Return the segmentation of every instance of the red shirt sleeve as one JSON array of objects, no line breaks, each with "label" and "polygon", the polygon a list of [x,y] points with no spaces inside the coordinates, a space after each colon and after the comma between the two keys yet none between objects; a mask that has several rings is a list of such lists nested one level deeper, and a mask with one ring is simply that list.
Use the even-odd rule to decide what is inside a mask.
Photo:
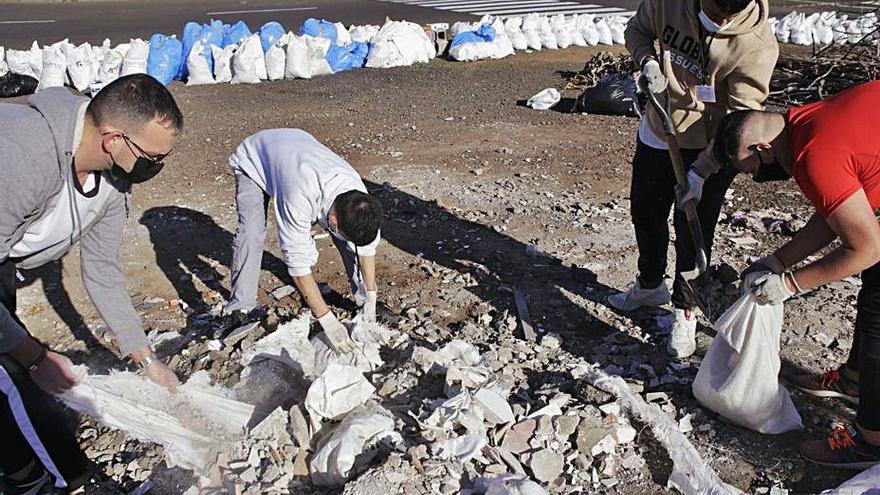
[{"label": "red shirt sleeve", "polygon": [[795,167],[795,180],[805,195],[813,204],[819,213],[827,219],[844,202],[863,187],[856,173],[850,152],[840,149],[823,148],[805,151],[797,160]]}]

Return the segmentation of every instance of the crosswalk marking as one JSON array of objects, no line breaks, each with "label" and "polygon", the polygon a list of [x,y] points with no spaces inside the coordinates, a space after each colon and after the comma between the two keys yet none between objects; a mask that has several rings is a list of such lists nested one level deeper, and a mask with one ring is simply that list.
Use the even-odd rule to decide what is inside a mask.
[{"label": "crosswalk marking", "polygon": [[598,16],[619,15],[630,16],[635,13],[618,7],[612,7],[567,0],[380,0],[388,2],[397,3],[482,16],[488,14],[503,17],[507,17],[532,13],[544,13],[549,15],[564,14],[594,14]]}]

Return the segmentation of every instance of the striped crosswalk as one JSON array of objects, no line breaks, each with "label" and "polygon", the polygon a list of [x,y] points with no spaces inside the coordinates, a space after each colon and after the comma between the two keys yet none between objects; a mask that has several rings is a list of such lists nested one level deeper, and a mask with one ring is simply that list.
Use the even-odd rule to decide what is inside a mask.
[{"label": "striped crosswalk", "polygon": [[611,7],[594,4],[586,4],[574,1],[558,0],[381,0],[388,2],[398,3],[482,16],[488,14],[502,17],[522,15],[535,12],[549,14],[594,14],[598,16],[609,15],[631,15],[635,13],[619,7]]}]

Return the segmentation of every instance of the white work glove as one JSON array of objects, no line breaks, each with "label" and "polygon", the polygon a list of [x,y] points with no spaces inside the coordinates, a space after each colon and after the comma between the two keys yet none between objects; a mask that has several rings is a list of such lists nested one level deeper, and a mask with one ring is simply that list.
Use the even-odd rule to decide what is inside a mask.
[{"label": "white work glove", "polygon": [[347,329],[342,323],[341,324],[331,310],[328,313],[317,319],[323,330],[330,346],[335,352],[342,354],[351,352],[353,348]]},{"label": "white work glove", "polygon": [[363,321],[371,323],[376,323],[377,292],[376,290],[366,291],[366,300],[363,306]]},{"label": "white work glove", "polygon": [[642,68],[642,73],[641,77],[644,83],[644,87],[653,93],[661,93],[666,89],[668,82],[666,77],[665,77],[657,60],[651,58],[645,62]]},{"label": "white work glove", "polygon": [[682,192],[680,186],[676,185],[675,188],[677,200],[677,205],[679,209],[683,209],[685,205],[692,201],[697,203],[701,200],[705,179],[694,170],[690,170],[687,175],[687,190]]},{"label": "white work glove", "polygon": [[753,262],[741,273],[740,278],[743,287],[748,287],[760,276],[768,272],[775,274],[780,274],[785,271],[785,267],[779,259],[773,253]]},{"label": "white work glove", "polygon": [[783,303],[795,294],[789,289],[785,279],[788,275],[788,271],[778,274],[768,272],[764,272],[752,280],[748,287],[749,291],[760,305],[778,305]]}]

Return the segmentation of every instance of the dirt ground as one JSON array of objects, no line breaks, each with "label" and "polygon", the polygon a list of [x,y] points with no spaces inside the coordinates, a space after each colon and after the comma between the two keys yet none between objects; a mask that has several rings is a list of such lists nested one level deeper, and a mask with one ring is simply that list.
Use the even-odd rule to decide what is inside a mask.
[{"label": "dirt ground", "polygon": [[[510,288],[523,290],[538,330],[559,333],[566,351],[607,367],[626,369],[635,359],[665,370],[670,361],[664,353],[667,308],[618,315],[600,304],[608,294],[625,289],[636,273],[637,252],[629,214],[630,161],[635,141],[637,119],[534,111],[520,103],[545,87],[560,87],[567,73],[579,70],[596,49],[569,48],[470,64],[435,61],[427,65],[385,70],[361,70],[310,80],[190,87],[175,82],[171,88],[185,114],[185,134],[160,177],[136,188],[124,251],[129,290],[149,329],[182,330],[193,317],[228,295],[231,242],[236,223],[233,180],[225,160],[241,139],[260,129],[280,127],[304,128],[353,164],[388,210],[379,262],[380,298],[394,313],[425,305],[452,331],[480,305],[514,312]],[[854,411],[843,403],[792,394],[806,424],[805,431],[768,437],[729,424],[695,403],[688,382],[645,386],[668,393],[675,407],[693,413],[696,429],[688,436],[724,480],[749,493],[765,493],[772,486],[803,495],[834,487],[853,474],[811,466],[798,455],[798,443],[823,436],[834,419],[854,419]],[[27,274],[19,302],[23,319],[35,334],[95,370],[124,366],[98,343],[105,329],[82,289],[76,252],[62,262]],[[793,185],[758,185],[740,176],[727,200],[716,238],[713,262],[742,270],[750,257],[763,256],[788,239],[776,220],[807,219],[811,210]],[[845,360],[851,341],[858,279],[831,285],[787,304],[782,341],[784,372],[825,370]],[[267,293],[288,282],[273,229],[269,228],[260,297],[263,304],[299,308],[296,300],[275,301]],[[345,293],[344,271],[329,239],[322,239],[316,277]],[[608,493],[666,493],[663,469],[657,468],[650,479],[624,480]],[[623,328],[641,328],[647,339],[625,347],[615,336]],[[114,455],[137,460],[146,448],[126,441]],[[421,267],[425,259],[462,276],[439,276]],[[701,324],[699,355],[705,352],[712,338]],[[115,473],[126,490],[137,484]],[[699,358],[688,363],[693,377]],[[657,464],[666,464],[659,448]],[[191,308],[188,314],[176,300]]]}]

